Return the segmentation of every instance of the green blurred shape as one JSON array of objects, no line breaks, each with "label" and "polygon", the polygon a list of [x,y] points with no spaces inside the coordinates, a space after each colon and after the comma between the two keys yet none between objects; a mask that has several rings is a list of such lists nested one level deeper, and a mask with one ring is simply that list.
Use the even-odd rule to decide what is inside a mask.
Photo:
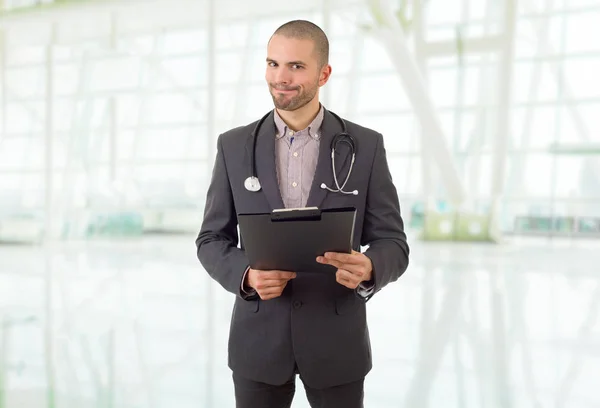
[{"label": "green blurred shape", "polygon": [[600,219],[596,218],[591,218],[583,217],[578,220],[578,228],[579,232],[584,233],[600,233]]},{"label": "green blurred shape", "polygon": [[424,214],[424,221],[421,239],[428,241],[449,241],[454,240],[455,231],[454,222],[455,215],[451,213],[439,213],[431,211]]},{"label": "green blurred shape", "polygon": [[552,221],[551,217],[533,216],[526,216],[524,217],[517,217],[515,221],[515,231],[530,232],[552,232]]},{"label": "green blurred shape", "polygon": [[409,224],[411,228],[423,228],[424,226],[424,217],[423,204],[421,203],[416,203],[412,206],[410,214],[410,222]]},{"label": "green blurred shape", "polygon": [[561,217],[539,216],[520,216],[515,219],[515,232],[536,233],[550,233],[554,232],[565,233],[573,233],[577,232],[577,223],[575,217]]},{"label": "green blurred shape", "polygon": [[56,408],[56,398],[55,393],[53,388],[49,388],[47,391],[47,407],[50,408]]},{"label": "green blurred shape", "polygon": [[591,143],[588,142],[584,143],[564,143],[560,144],[556,143],[549,145],[549,151],[554,154],[582,155],[600,155],[600,144],[596,143]]},{"label": "green blurred shape", "polygon": [[143,220],[142,215],[136,212],[116,212],[112,213],[108,213],[98,214],[92,217],[87,227],[86,234],[87,237],[102,236],[107,236],[111,237],[116,236],[140,236],[143,232]]},{"label": "green blurred shape", "polygon": [[458,212],[454,212],[440,213],[432,211],[424,213],[424,225],[421,238],[426,241],[453,241],[476,242],[494,242],[490,232],[490,219],[488,215],[473,214]]},{"label": "green blurred shape", "polygon": [[554,231],[566,233],[570,233],[575,232],[576,223],[574,217],[556,217],[554,221]]},{"label": "green blurred shape", "polygon": [[486,215],[474,214],[463,214],[459,214],[457,221],[457,240],[464,241],[493,241],[490,232],[490,217]]}]

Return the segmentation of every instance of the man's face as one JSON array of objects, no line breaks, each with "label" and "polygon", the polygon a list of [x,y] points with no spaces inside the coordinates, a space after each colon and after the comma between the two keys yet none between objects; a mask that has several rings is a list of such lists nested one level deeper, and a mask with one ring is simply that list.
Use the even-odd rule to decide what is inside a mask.
[{"label": "man's face", "polygon": [[269,42],[267,52],[267,65],[265,77],[276,108],[282,110],[291,111],[296,110],[304,106],[314,99],[318,92],[319,87],[326,83],[328,76],[327,66],[321,68],[314,48],[314,43],[310,40],[301,40],[278,35],[274,35]]}]

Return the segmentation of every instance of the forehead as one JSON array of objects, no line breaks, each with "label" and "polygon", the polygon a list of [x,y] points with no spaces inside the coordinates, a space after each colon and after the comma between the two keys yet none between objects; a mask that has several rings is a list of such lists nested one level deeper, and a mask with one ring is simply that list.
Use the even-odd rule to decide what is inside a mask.
[{"label": "forehead", "polygon": [[268,58],[276,60],[284,60],[291,61],[300,59],[305,60],[310,60],[315,58],[314,52],[315,48],[314,42],[309,39],[303,39],[287,37],[282,35],[274,35],[269,41],[267,49]]}]

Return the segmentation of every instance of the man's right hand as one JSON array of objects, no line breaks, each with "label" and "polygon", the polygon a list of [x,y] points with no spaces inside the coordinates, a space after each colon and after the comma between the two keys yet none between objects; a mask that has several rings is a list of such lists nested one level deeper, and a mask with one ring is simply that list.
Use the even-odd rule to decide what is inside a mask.
[{"label": "man's right hand", "polygon": [[289,280],[296,278],[296,273],[292,272],[273,270],[268,271],[249,269],[246,275],[246,278],[244,284],[256,290],[256,291],[262,300],[267,300],[279,297],[282,293]]}]

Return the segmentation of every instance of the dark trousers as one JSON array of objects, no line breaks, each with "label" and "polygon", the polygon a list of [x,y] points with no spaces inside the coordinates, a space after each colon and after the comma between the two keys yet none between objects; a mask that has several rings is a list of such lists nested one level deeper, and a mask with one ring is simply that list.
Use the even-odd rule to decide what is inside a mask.
[{"label": "dark trousers", "polygon": [[[235,392],[236,408],[290,408],[295,392],[295,375],[285,384],[278,386],[257,382],[238,376],[234,372],[233,377]],[[309,402],[312,408],[363,408],[364,388],[364,379],[359,381],[351,383],[320,390],[310,388],[304,384],[305,391]]]}]

